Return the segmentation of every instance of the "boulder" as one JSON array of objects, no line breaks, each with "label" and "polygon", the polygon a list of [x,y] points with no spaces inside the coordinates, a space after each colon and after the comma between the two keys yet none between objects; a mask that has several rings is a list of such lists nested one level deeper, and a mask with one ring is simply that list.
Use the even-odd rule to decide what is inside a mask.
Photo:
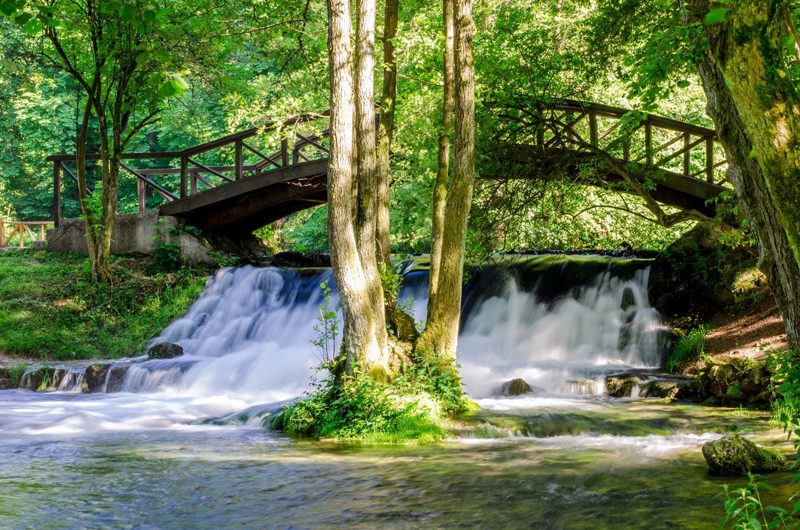
[{"label": "boulder", "polygon": [[44,366],[25,373],[20,382],[19,387],[29,390],[51,392],[57,390],[59,384],[61,380],[68,371],[64,369],[47,366]]},{"label": "boulder", "polygon": [[124,381],[125,375],[129,367],[126,365],[122,365],[118,366],[112,366],[109,371],[106,390],[106,393],[121,392]]},{"label": "boulder", "polygon": [[708,464],[710,472],[714,474],[732,476],[744,476],[751,472],[756,473],[765,473],[780,470],[785,466],[786,461],[784,456],[777,451],[759,446],[737,434],[728,434],[721,438],[704,444],[702,448],[702,453]]},{"label": "boulder", "polygon": [[167,342],[163,342],[154,345],[148,350],[147,355],[149,359],[171,359],[183,355],[183,348],[177,344]]},{"label": "boulder", "polygon": [[84,378],[81,390],[85,393],[90,393],[103,392],[105,388],[106,380],[111,364],[105,363],[97,363],[87,367],[84,372]]},{"label": "boulder", "polygon": [[765,361],[760,361],[744,358],[734,358],[730,359],[715,359],[707,362],[691,385],[698,401],[733,406],[740,404],[766,403],[773,397],[774,391],[770,372]]},{"label": "boulder", "polygon": [[13,383],[11,371],[12,370],[4,368],[0,368],[0,390],[10,389],[13,388],[12,381]]},{"label": "boulder", "polygon": [[626,374],[622,374],[607,376],[606,381],[607,394],[611,397],[621,398],[626,397],[631,397],[634,388],[642,384],[642,379],[636,374],[628,373]]},{"label": "boulder", "polygon": [[515,378],[503,384],[497,391],[495,395],[506,397],[518,396],[527,393],[532,392],[532,387],[524,380],[520,378]]},{"label": "boulder", "polygon": [[651,398],[683,399],[689,396],[689,380],[654,380],[646,383],[641,387],[639,395],[642,397]]}]

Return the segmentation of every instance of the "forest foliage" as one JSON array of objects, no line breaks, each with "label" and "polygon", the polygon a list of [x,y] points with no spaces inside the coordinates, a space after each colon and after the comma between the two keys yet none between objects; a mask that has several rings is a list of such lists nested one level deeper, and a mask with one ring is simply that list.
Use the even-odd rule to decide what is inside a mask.
[{"label": "forest foliage", "polygon": [[[475,40],[478,182],[467,248],[473,253],[518,249],[662,248],[688,228],[686,224],[665,229],[640,217],[647,213],[636,200],[616,190],[587,187],[565,179],[546,183],[518,182],[505,185],[498,197],[496,185],[479,178],[492,167],[486,158],[504,136],[514,133],[508,109],[530,106],[537,101],[565,98],[602,102],[629,108],[647,108],[660,114],[708,126],[698,79],[686,69],[642,65],[641,58],[658,56],[671,37],[667,33],[655,44],[641,38],[642,28],[619,28],[636,37],[617,42],[598,39],[597,26],[607,14],[595,5],[579,1],[489,0],[475,5]],[[200,17],[174,24],[175,34],[169,36],[173,56],[164,62],[162,75],[178,73],[188,86],[186,93],[158,101],[158,121],[143,128],[130,142],[127,151],[175,151],[233,132],[305,112],[326,110],[328,93],[325,3],[320,1],[290,2],[254,1],[242,3],[217,3]],[[0,216],[24,220],[50,219],[52,200],[52,168],[43,160],[51,153],[73,153],[85,98],[74,80],[53,66],[44,41],[26,25],[0,19],[0,124],[8,139],[0,155]],[[430,207],[436,171],[442,77],[440,4],[416,1],[401,2],[395,47],[399,69],[395,135],[393,140],[391,186],[391,239],[393,252],[426,252],[430,246]],[[326,250],[325,206],[307,211],[261,231],[278,247],[309,251]],[[137,210],[135,181],[122,175],[119,210],[123,213]],[[66,183],[64,215],[79,215],[74,183]],[[376,56],[380,57],[382,28],[378,27]],[[90,151],[98,148],[97,134],[90,138]],[[659,90],[641,90],[645,83]],[[191,5],[201,10],[203,1]]]}]

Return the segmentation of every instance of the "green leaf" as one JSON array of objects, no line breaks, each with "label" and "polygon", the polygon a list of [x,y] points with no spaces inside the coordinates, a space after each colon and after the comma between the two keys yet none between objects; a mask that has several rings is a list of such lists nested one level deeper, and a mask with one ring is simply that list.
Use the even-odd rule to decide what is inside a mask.
[{"label": "green leaf", "polygon": [[675,84],[680,88],[686,88],[690,86],[690,82],[686,80],[680,80]]},{"label": "green leaf", "polygon": [[754,516],[749,519],[749,523],[753,530],[759,530],[763,529],[761,524],[756,516]]},{"label": "green leaf", "polygon": [[8,0],[0,0],[0,13],[6,16],[10,16],[16,12],[18,8],[16,2]]},{"label": "green leaf", "polygon": [[18,15],[14,20],[17,25],[24,26],[32,17],[33,16],[27,13],[23,13],[19,15]]},{"label": "green leaf", "polygon": [[178,74],[170,74],[165,82],[157,90],[158,95],[163,98],[167,98],[183,94],[188,88],[188,83]]},{"label": "green leaf", "polygon": [[[751,149],[751,150],[748,155],[750,159],[756,159],[757,157],[757,153],[755,149]],[[796,434],[798,434],[797,432]]]},{"label": "green leaf", "polygon": [[120,12],[121,17],[125,20],[129,22],[136,20],[138,14],[134,5],[126,4],[121,7]]},{"label": "green leaf", "polygon": [[722,23],[725,19],[726,15],[730,8],[716,8],[707,13],[703,22],[707,25],[712,25]]},{"label": "green leaf", "polygon": [[43,25],[39,20],[35,18],[30,18],[24,26],[24,32],[29,35],[35,35],[41,32]]}]

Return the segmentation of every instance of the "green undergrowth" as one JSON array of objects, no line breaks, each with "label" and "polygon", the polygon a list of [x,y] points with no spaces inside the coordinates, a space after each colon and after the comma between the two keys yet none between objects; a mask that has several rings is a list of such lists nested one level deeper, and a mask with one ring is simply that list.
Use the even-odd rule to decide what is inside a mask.
[{"label": "green undergrowth", "polygon": [[691,330],[684,336],[680,338],[666,360],[666,369],[673,373],[677,372],[698,358],[704,355],[705,340],[707,335],[710,330],[710,326],[702,325]]},{"label": "green undergrowth", "polygon": [[61,254],[26,250],[0,252],[0,352],[35,358],[58,360],[120,357],[140,353],[149,339],[159,334],[168,323],[182,314],[201,292],[208,275],[208,270],[186,268],[168,272],[161,270],[148,258],[114,258],[112,265],[113,279],[108,285],[92,280],[88,260],[85,255]]},{"label": "green undergrowth", "polygon": [[299,436],[363,441],[369,443],[431,443],[442,440],[447,436],[448,418],[467,409],[469,404],[461,392],[457,376],[446,370],[438,370],[435,362],[418,362],[390,382],[376,381],[363,372],[337,378],[332,374],[341,373],[343,360],[341,355],[332,362],[322,364],[319,372],[325,376],[314,381],[312,390],[304,399],[284,408],[281,413],[265,420],[265,426]]}]

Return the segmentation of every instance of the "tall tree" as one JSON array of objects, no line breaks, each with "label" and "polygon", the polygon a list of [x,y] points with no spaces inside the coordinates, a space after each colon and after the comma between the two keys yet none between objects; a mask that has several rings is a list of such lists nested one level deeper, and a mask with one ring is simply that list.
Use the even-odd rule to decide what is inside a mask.
[{"label": "tall tree", "polygon": [[[383,306],[383,293],[377,272],[374,199],[375,185],[375,132],[372,90],[372,41],[374,37],[375,0],[358,0],[357,75],[358,103],[354,93],[353,54],[350,42],[352,29],[350,7],[348,0],[328,0],[331,128],[331,148],[328,175],[328,233],[332,267],[340,295],[344,321],[342,349],[346,356],[345,368],[349,372],[361,369],[384,374],[388,372],[388,356],[387,337]],[[353,133],[359,136],[357,143]]]},{"label": "tall tree", "polygon": [[397,64],[395,56],[395,44],[398,22],[399,0],[386,0],[384,11],[383,44],[383,64],[382,91],[380,101],[380,120],[378,128],[377,147],[377,249],[380,262],[386,267],[391,266],[389,203],[389,192],[390,154],[394,128],[397,91]]},{"label": "tall tree", "polygon": [[708,109],[728,154],[730,167],[728,173],[758,241],[761,255],[761,265],[783,316],[791,349],[800,350],[800,149],[795,136],[800,127],[800,98],[789,74],[792,68],[789,61],[797,61],[797,33],[790,15],[789,1],[735,0],[715,10],[709,0],[692,1],[688,15],[695,24],[701,24],[709,45],[698,64],[708,100]]},{"label": "tall tree", "polygon": [[450,157],[453,117],[455,102],[454,93],[455,89],[454,46],[455,22],[453,0],[443,0],[444,39],[443,66],[443,90],[441,124],[438,141],[437,171],[433,195],[432,230],[430,261],[430,271],[428,309],[428,314],[433,314],[437,294],[440,287],[439,278],[441,263],[444,225],[447,202],[448,181],[450,174]]},{"label": "tall tree", "polygon": [[453,151],[453,174],[448,183],[446,198],[446,212],[441,233],[441,252],[437,282],[431,289],[435,295],[424,331],[417,344],[417,351],[424,355],[440,357],[445,368],[455,368],[455,360],[459,325],[465,246],[468,220],[474,186],[474,134],[475,130],[474,71],[472,44],[474,29],[471,0],[455,0],[453,4],[454,24],[454,61],[455,109],[454,113],[455,133]]},{"label": "tall tree", "polygon": [[[77,151],[76,160],[80,205],[85,221],[88,250],[94,276],[105,281],[111,279],[110,252],[113,225],[117,210],[121,156],[128,142],[144,127],[154,121],[156,114],[157,89],[162,97],[175,94],[184,88],[176,77],[163,84],[156,76],[161,67],[163,47],[162,31],[173,22],[166,20],[167,14],[157,3],[144,0],[133,2],[122,0],[81,0],[76,2],[30,2],[21,13],[13,2],[3,2],[2,11],[8,15],[15,14],[14,20],[25,28],[26,33],[43,36],[43,52],[53,65],[70,75],[82,89],[83,109],[77,136]],[[100,147],[101,193],[92,195],[88,185],[86,161],[92,116],[97,120],[97,133]]]}]

